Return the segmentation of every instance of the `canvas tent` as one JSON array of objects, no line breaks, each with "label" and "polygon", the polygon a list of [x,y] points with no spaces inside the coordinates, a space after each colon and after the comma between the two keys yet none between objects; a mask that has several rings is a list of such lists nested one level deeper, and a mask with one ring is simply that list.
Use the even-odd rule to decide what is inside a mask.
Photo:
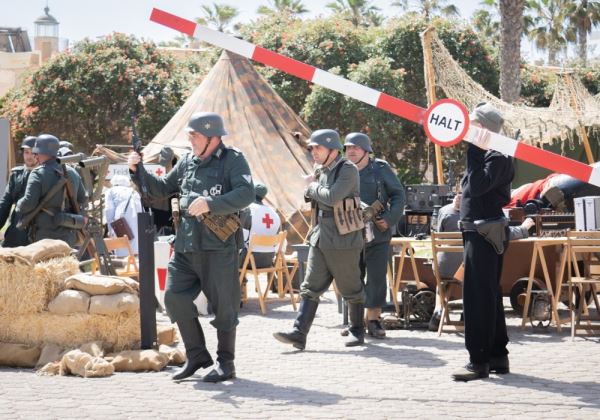
[{"label": "canvas tent", "polygon": [[144,161],[151,162],[157,160],[160,150],[165,146],[170,146],[178,156],[189,151],[189,143],[185,129],[190,116],[196,112],[205,111],[216,112],[223,117],[228,135],[224,137],[224,142],[241,150],[247,158],[254,180],[263,182],[270,189],[266,200],[281,212],[285,218],[289,218],[304,206],[303,191],[305,186],[302,176],[313,171],[308,150],[303,146],[311,132],[306,125],[257,72],[248,60],[229,52],[224,52],[210,72],[185,103],[173,117],[144,149]]}]

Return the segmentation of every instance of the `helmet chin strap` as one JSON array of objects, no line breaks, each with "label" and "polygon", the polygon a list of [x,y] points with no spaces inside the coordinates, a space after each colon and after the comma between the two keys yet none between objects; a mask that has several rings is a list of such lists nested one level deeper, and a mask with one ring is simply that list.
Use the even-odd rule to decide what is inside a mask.
[{"label": "helmet chin strap", "polygon": [[323,164],[323,166],[328,166],[329,162],[330,164],[329,159],[330,158],[332,151],[333,153],[333,149],[329,149],[329,151],[325,160]]},{"label": "helmet chin strap", "polygon": [[200,154],[199,157],[203,157],[204,154],[208,148],[211,142],[213,137],[209,137],[204,148]]},{"label": "helmet chin strap", "polygon": [[354,164],[358,166],[364,159],[367,155],[368,157],[368,152],[366,151],[364,151],[363,156]]}]

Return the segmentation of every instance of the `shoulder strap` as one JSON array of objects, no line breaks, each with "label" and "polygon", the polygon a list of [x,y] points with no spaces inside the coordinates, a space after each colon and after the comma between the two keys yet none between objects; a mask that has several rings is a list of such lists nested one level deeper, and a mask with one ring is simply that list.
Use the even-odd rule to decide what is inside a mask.
[{"label": "shoulder strap", "polygon": [[231,188],[229,177],[225,178],[225,162],[227,154],[228,148],[224,146],[223,151],[219,159],[219,167],[218,178],[219,182],[223,187],[223,191],[225,192],[230,190]]},{"label": "shoulder strap", "polygon": [[341,158],[339,162],[334,171],[333,179],[334,181],[334,183],[337,179],[342,166],[344,165],[347,160],[345,158]]},{"label": "shoulder strap", "polygon": [[377,197],[379,201],[383,204],[384,204],[382,190],[383,190],[382,185],[383,178],[382,177],[380,169],[376,161],[374,159],[372,162],[371,160],[372,169],[377,186]]}]

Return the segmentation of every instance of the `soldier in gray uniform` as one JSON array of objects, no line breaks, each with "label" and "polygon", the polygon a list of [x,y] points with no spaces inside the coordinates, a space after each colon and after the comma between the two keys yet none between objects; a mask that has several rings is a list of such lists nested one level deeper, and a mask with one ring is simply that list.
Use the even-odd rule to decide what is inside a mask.
[{"label": "soldier in gray uniform", "polygon": [[[221,382],[235,377],[234,361],[236,330],[240,300],[240,287],[238,277],[238,251],[241,244],[241,228],[223,241],[207,224],[209,217],[233,215],[249,205],[254,199],[255,193],[249,166],[242,152],[223,143],[220,137],[227,134],[221,117],[214,113],[201,112],[193,115],[186,126],[193,152],[183,155],[170,172],[160,178],[146,171],[136,175],[134,180],[139,184],[139,174],[145,178],[151,198],[160,198],[179,193],[182,219],[174,243],[175,252],[169,263],[165,300],[165,305],[171,321],[177,324],[187,352],[187,360],[184,366],[172,376],[175,381],[190,377],[199,369],[214,365],[207,347],[194,301],[202,290],[211,303],[215,318],[211,323],[218,331],[217,366],[202,379],[206,382]],[[129,156],[128,163],[131,171],[136,172],[140,156],[133,151]]]},{"label": "soldier in gray uniform", "polygon": [[[38,205],[45,199],[49,199],[43,207],[39,210],[28,229],[29,238],[33,242],[43,239],[58,239],[67,242],[71,247],[75,247],[78,241],[77,232],[85,226],[85,213],[88,198],[80,176],[75,169],[67,165],[61,166],[56,159],[59,148],[59,141],[55,136],[48,134],[42,134],[37,137],[33,151],[37,156],[39,164],[30,174],[24,195],[17,203],[14,211],[22,217],[35,210]],[[65,188],[54,193],[51,197],[46,197],[58,181],[65,177],[70,185],[72,193],[73,203],[69,198]]]},{"label": "soldier in gray uniform", "polygon": [[301,350],[305,348],[306,338],[315,316],[320,296],[327,290],[334,278],[341,294],[348,301],[351,327],[345,346],[356,346],[364,343],[364,326],[363,317],[365,293],[360,277],[359,260],[363,245],[363,233],[359,230],[342,235],[338,232],[333,213],[334,205],[348,197],[359,197],[359,175],[356,166],[341,156],[342,145],[338,133],[334,130],[324,129],[313,132],[308,145],[315,163],[319,165],[315,174],[307,177],[308,186],[304,196],[311,201],[313,206],[313,225],[308,235],[310,247],[306,274],[300,292],[302,299],[292,332],[274,332],[274,337],[279,341],[290,344]]},{"label": "soldier in gray uniform", "polygon": [[11,171],[7,187],[4,195],[0,201],[0,228],[5,224],[10,214],[10,222],[5,232],[4,239],[2,247],[10,247],[25,246],[30,243],[27,236],[27,232],[16,227],[17,221],[15,212],[11,212],[12,207],[24,194],[30,172],[36,167],[38,163],[36,158],[32,151],[35,144],[36,137],[32,136],[26,136],[22,142],[21,149],[23,156],[24,165],[14,167]]},{"label": "soldier in gray uniform", "polygon": [[373,238],[366,244],[360,260],[361,276],[364,282],[366,274],[365,290],[366,294],[365,306],[367,310],[367,330],[370,336],[377,338],[385,338],[385,331],[380,321],[381,309],[386,303],[387,277],[387,269],[390,258],[390,243],[392,236],[392,231],[391,227],[396,226],[403,212],[405,201],[404,188],[386,161],[379,159],[370,159],[369,154],[373,152],[370,138],[362,133],[351,133],[346,137],[344,145],[347,158],[358,167],[360,178],[360,196],[363,203],[376,209],[373,218]]}]

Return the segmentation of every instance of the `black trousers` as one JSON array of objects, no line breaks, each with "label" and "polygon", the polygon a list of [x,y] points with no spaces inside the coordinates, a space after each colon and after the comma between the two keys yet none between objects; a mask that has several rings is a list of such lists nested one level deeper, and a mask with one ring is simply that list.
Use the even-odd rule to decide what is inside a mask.
[{"label": "black trousers", "polygon": [[508,340],[500,281],[503,259],[503,255],[498,255],[490,244],[478,232],[463,232],[465,267],[463,290],[463,296],[465,331],[465,343],[472,363],[488,363],[491,357],[500,357],[508,354],[506,347]]}]

